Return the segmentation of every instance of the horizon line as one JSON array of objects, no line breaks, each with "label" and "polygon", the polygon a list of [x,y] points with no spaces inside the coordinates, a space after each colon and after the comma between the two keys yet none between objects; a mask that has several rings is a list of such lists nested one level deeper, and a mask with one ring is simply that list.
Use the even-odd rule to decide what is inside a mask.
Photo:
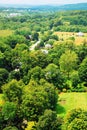
[{"label": "horizon line", "polygon": [[8,3],[10,4],[6,3],[0,3],[0,7],[2,5],[24,5],[29,6],[27,5],[32,6],[38,6],[51,5],[56,6],[60,5],[64,5],[77,4],[83,4],[87,3],[87,2],[79,2],[75,3],[60,3],[62,4],[54,3],[42,4],[31,4],[27,3],[29,4],[25,3],[27,4],[23,3],[19,4],[21,3]]}]

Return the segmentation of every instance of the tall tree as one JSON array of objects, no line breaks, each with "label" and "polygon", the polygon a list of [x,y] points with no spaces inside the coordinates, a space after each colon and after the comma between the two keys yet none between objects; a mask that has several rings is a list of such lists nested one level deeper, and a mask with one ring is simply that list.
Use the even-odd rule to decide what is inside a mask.
[{"label": "tall tree", "polygon": [[8,101],[12,102],[19,103],[21,102],[22,90],[23,85],[22,87],[23,84],[19,84],[21,83],[16,81],[17,80],[13,80],[11,81],[7,84],[5,84],[2,88],[3,92],[5,95]]},{"label": "tall tree", "polygon": [[77,60],[77,56],[75,52],[68,50],[67,51],[66,50],[64,54],[62,54],[62,56],[60,58],[59,62],[60,66],[60,70],[66,74],[69,80],[70,74],[70,73],[75,67]]},{"label": "tall tree", "polygon": [[79,70],[78,68],[79,76],[81,81],[86,83],[86,87],[87,85],[87,58],[85,58],[80,65]]}]

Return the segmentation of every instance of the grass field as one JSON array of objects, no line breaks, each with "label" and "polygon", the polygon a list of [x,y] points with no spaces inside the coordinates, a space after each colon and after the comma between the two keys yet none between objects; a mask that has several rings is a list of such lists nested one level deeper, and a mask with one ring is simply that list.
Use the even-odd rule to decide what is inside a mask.
[{"label": "grass field", "polygon": [[13,31],[11,30],[0,30],[0,37],[6,37],[10,35],[12,35]]},{"label": "grass field", "polygon": [[56,35],[58,35],[59,39],[67,40],[68,38],[73,37],[75,38],[75,44],[77,45],[82,44],[82,43],[85,39],[87,42],[87,32],[86,34],[85,32],[83,37],[79,36],[77,36],[77,33],[71,32],[55,32]]},{"label": "grass field", "polygon": [[74,108],[81,108],[85,110],[87,110],[87,93],[80,93],[74,92],[72,93],[61,93],[59,96],[59,98],[58,103],[56,108],[57,114],[58,114],[63,117],[65,116],[67,112]]}]

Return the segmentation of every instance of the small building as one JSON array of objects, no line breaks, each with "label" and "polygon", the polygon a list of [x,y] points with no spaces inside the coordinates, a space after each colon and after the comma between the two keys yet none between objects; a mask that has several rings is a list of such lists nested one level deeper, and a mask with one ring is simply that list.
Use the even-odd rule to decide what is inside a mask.
[{"label": "small building", "polygon": [[22,15],[19,13],[11,13],[10,12],[9,17],[13,17],[20,16]]},{"label": "small building", "polygon": [[45,47],[47,49],[51,49],[53,47],[49,44],[46,44]]},{"label": "small building", "polygon": [[21,70],[18,68],[17,68],[13,71],[18,72]]},{"label": "small building", "polygon": [[79,32],[78,31],[77,36],[82,37],[84,36],[84,33],[83,32]]}]

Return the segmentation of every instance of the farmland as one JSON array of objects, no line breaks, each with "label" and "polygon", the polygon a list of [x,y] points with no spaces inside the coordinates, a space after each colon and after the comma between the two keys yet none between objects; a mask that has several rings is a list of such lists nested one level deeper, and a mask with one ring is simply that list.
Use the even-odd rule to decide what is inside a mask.
[{"label": "farmland", "polygon": [[77,45],[79,45],[83,43],[85,41],[87,41],[87,33],[84,33],[84,36],[77,36],[78,33],[74,32],[55,32],[55,33],[59,38],[59,40],[63,39],[64,41],[70,39],[72,37],[76,38],[75,39],[74,43]]}]

